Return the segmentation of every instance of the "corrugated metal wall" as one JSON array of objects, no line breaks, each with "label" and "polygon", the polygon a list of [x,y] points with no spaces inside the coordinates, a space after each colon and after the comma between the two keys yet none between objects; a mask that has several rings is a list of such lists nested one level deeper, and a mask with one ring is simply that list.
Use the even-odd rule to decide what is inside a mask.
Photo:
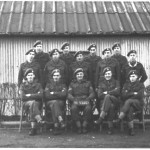
[{"label": "corrugated metal wall", "polygon": [[71,50],[86,50],[89,44],[94,43],[98,44],[97,45],[98,49],[97,53],[101,56],[101,52],[104,48],[109,47],[111,47],[113,43],[118,42],[120,42],[122,47],[122,54],[126,56],[127,52],[132,49],[133,49],[137,50],[138,56],[138,61],[140,61],[144,66],[148,76],[148,79],[145,84],[146,85],[150,84],[150,51],[149,52],[150,46],[150,38],[145,36],[116,36],[94,37],[95,36],[77,37],[74,36],[70,37],[26,37],[28,36],[22,37],[15,37],[17,36],[11,37],[12,36],[8,37],[1,37],[0,44],[0,83],[10,82],[11,83],[16,83],[17,81],[18,72],[20,64],[25,61],[25,52],[30,48],[31,48],[33,43],[37,40],[42,40],[44,45],[43,46],[44,51],[47,52],[53,49],[54,48],[60,48],[61,44],[64,42],[70,42],[71,46]]}]

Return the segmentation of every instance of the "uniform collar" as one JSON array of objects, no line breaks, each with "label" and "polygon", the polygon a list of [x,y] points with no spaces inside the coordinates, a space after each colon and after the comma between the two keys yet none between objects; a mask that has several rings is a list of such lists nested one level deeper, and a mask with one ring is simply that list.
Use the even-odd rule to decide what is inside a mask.
[{"label": "uniform collar", "polygon": [[137,60],[133,66],[129,63],[131,62],[128,62],[128,63],[130,67],[134,67],[137,66]]}]

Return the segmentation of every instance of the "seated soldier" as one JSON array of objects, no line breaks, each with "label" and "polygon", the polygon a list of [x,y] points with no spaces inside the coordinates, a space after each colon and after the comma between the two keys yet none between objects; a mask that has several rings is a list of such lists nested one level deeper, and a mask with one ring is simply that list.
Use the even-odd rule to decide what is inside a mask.
[{"label": "seated soldier", "polygon": [[[87,126],[89,122],[91,119],[92,115],[92,111],[91,100],[95,99],[94,98],[94,92],[92,86],[90,82],[84,79],[84,75],[83,70],[82,68],[79,68],[75,70],[74,75],[76,78],[71,83],[69,87],[68,94],[68,100],[70,101],[71,105],[71,113],[73,121],[75,121],[76,125],[78,129],[78,133],[80,134],[81,132],[86,133],[87,131]],[[83,111],[83,120],[82,127],[83,125],[83,130],[81,130],[81,124],[79,112],[82,111]]]},{"label": "seated soldier", "polygon": [[102,124],[103,121],[106,115],[107,115],[108,119],[108,128],[109,126],[108,134],[112,134],[113,132],[113,120],[115,116],[115,110],[118,106],[119,108],[119,101],[118,97],[120,93],[120,87],[119,82],[112,77],[112,72],[110,67],[105,67],[103,71],[104,81],[103,79],[100,83],[99,81],[98,92],[98,98],[100,101],[100,110],[101,110],[99,119],[94,122],[96,124]]},{"label": "seated soldier", "polygon": [[65,128],[65,125],[63,119],[63,113],[65,109],[65,103],[67,95],[67,90],[66,85],[62,83],[60,79],[61,79],[60,70],[58,69],[56,69],[52,71],[52,75],[53,79],[51,82],[46,85],[45,92],[46,102],[47,100],[46,104],[46,108],[47,107],[51,109],[52,117],[54,124],[54,133],[55,135],[60,133],[59,131],[59,127],[64,128]]},{"label": "seated soldier", "polygon": [[31,123],[31,132],[30,130],[29,135],[35,135],[37,133],[36,126],[36,122],[39,123],[43,124],[45,122],[43,121],[42,121],[40,109],[39,109],[42,103],[42,98],[43,92],[41,84],[36,82],[35,78],[35,74],[33,70],[34,69],[28,68],[30,69],[27,69],[24,75],[25,79],[25,82],[21,84],[20,90],[22,99],[23,101],[23,107],[26,111],[29,110],[30,119]]},{"label": "seated soldier", "polygon": [[123,87],[122,92],[122,98],[124,102],[123,107],[122,106],[121,111],[119,117],[119,123],[126,115],[127,117],[129,131],[129,135],[133,136],[135,134],[133,128],[134,128],[133,124],[133,120],[134,118],[133,113],[137,111],[141,111],[142,113],[144,101],[143,100],[144,92],[144,88],[145,88],[143,83],[141,83],[138,79],[138,72],[135,70],[131,70],[128,75],[129,80],[127,80]]}]

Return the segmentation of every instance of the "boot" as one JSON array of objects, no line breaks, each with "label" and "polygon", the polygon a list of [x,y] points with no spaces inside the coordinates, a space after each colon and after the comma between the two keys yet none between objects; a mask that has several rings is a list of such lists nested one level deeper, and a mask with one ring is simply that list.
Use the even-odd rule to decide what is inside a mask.
[{"label": "boot", "polygon": [[37,133],[37,132],[36,128],[31,128],[30,132],[29,130],[29,135],[32,136],[36,135]]},{"label": "boot", "polygon": [[58,123],[55,123],[54,126],[53,134],[55,135],[59,135],[60,133]]},{"label": "boot", "polygon": [[113,128],[112,127],[108,129],[108,134],[111,135],[113,134]]},{"label": "boot", "polygon": [[133,128],[129,128],[129,134],[130,136],[134,136],[135,134],[134,129]]},{"label": "boot", "polygon": [[87,121],[84,121],[83,123],[83,127],[82,131],[84,134],[88,132],[87,129]]},{"label": "boot", "polygon": [[81,129],[81,125],[80,121],[76,121],[76,125],[78,129],[77,132],[79,134],[83,133],[82,132]]},{"label": "boot", "polygon": [[104,119],[100,117],[98,120],[94,121],[94,125],[95,124],[99,125],[102,124],[103,120]]}]

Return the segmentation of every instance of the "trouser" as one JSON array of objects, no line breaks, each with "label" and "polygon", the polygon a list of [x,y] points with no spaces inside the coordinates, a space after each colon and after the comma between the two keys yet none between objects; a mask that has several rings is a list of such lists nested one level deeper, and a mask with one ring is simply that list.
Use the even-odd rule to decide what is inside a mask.
[{"label": "trouser", "polygon": [[113,120],[115,116],[115,110],[119,105],[119,99],[114,96],[110,95],[106,95],[104,98],[103,102],[102,103],[100,117],[104,119],[104,118],[107,114],[107,117],[108,121],[113,121]]},{"label": "trouser", "polygon": [[82,111],[83,111],[83,118],[82,116],[83,121],[89,122],[91,120],[92,114],[92,108],[90,104],[84,106],[80,106],[75,104],[72,104],[71,109],[71,115],[73,120],[76,121],[80,121],[80,116],[79,112]]},{"label": "trouser", "polygon": [[29,100],[31,101],[24,102],[23,105],[24,109],[26,112],[29,111],[30,121],[33,122],[37,121],[38,122],[43,119],[41,118],[40,114],[41,114],[39,107],[40,107],[40,102],[33,100]]},{"label": "trouser", "polygon": [[127,119],[129,122],[133,120],[134,117],[133,114],[135,111],[142,111],[143,105],[138,101],[140,100],[134,99],[130,99],[126,100],[121,110],[121,112],[119,116],[120,119],[123,119],[126,115],[127,117]]},{"label": "trouser", "polygon": [[58,123],[59,122],[58,118],[59,116],[63,117],[64,108],[65,102],[61,100],[52,100],[47,102],[47,107],[51,109],[52,118],[54,123]]}]

